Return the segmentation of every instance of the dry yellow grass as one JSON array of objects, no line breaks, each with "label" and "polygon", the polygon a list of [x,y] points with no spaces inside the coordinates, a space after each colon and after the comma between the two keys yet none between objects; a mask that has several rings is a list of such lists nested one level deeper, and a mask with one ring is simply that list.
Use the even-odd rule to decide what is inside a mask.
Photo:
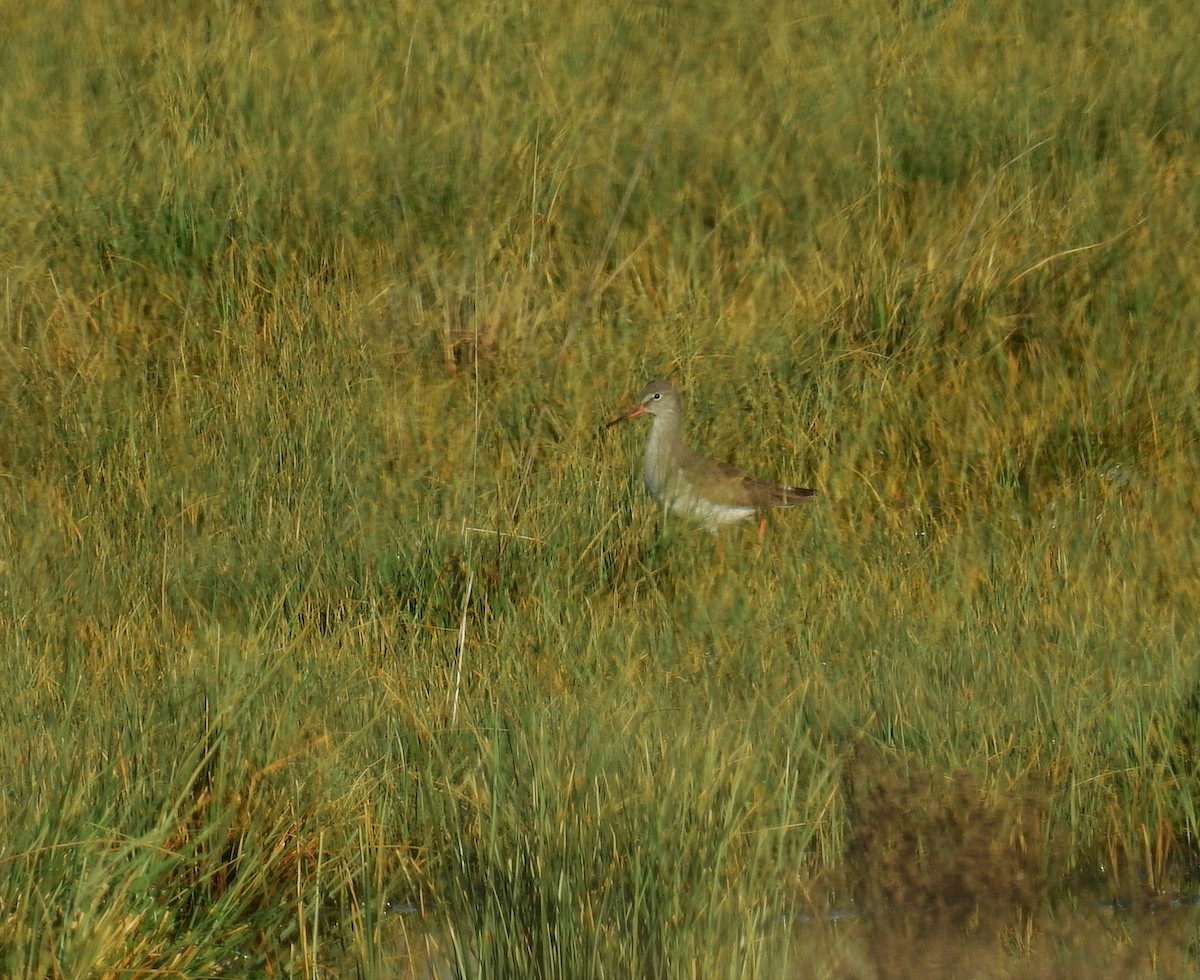
[{"label": "dry yellow grass", "polygon": [[[157,8],[99,1],[6,10],[0,53],[0,317],[0,638],[6,658],[0,689],[0,973],[34,977],[150,972],[391,975],[388,908],[425,903],[465,972],[491,976],[768,976],[798,972],[786,945],[822,947],[826,975],[987,974],[1096,976],[1089,935],[1128,976],[1187,970],[1186,927],[1092,921],[1093,896],[1141,901],[1182,889],[1196,856],[1199,358],[1197,354],[1197,14],[1185,4],[1095,0],[1085,8],[858,2],[824,13],[778,6],[283,5]],[[776,521],[764,547],[661,523],[638,484],[639,435],[594,431],[649,378],[671,372],[688,398],[693,440],[744,468],[821,488],[820,506]],[[852,942],[790,930],[795,911],[853,905]],[[915,922],[943,937],[928,963],[911,940]]]}]

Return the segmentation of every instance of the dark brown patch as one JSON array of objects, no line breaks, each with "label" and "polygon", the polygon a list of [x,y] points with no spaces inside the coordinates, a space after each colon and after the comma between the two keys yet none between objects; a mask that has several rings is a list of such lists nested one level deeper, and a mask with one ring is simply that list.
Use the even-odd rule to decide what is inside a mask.
[{"label": "dark brown patch", "polygon": [[909,770],[901,761],[859,754],[848,770],[847,785],[854,823],[850,873],[867,926],[867,953],[879,978],[987,976],[1002,953],[1005,936],[1026,933],[1031,918],[1046,896],[1041,869],[1044,801],[1031,798],[995,798],[969,773],[938,775]]}]

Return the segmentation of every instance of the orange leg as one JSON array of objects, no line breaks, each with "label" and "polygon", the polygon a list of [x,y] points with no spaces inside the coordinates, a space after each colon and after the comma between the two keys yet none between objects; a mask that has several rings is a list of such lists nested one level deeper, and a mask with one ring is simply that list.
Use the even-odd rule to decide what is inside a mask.
[{"label": "orange leg", "polygon": [[759,522],[758,528],[759,532],[759,539],[761,545],[764,542],[767,523],[766,517],[762,517]]}]

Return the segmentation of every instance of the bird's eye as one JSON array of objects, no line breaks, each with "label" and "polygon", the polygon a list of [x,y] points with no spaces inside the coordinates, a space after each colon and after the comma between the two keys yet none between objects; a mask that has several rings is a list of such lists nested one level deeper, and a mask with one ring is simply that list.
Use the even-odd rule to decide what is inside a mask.
[{"label": "bird's eye", "polygon": [[660,400],[662,396],[662,392],[656,392],[654,393],[653,394],[653,399],[656,400]]}]

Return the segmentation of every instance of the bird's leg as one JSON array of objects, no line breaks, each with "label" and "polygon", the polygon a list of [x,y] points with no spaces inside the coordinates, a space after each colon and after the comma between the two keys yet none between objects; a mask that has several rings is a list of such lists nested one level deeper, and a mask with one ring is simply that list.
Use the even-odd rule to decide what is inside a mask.
[{"label": "bird's leg", "polygon": [[766,517],[765,516],[760,519],[758,526],[760,546],[764,542],[767,523]]}]

